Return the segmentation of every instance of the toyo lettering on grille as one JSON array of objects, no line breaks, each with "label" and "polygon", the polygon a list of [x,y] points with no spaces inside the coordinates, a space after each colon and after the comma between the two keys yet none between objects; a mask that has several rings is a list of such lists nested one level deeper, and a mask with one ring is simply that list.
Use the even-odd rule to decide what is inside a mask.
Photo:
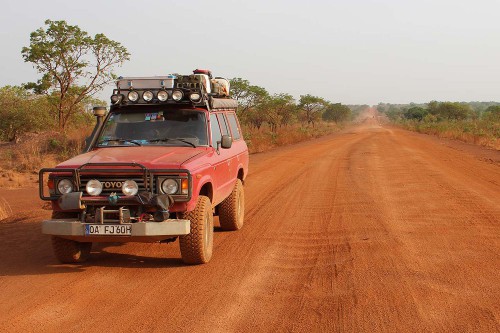
[{"label": "toyo lettering on grille", "polygon": [[[139,192],[142,191],[146,191],[143,177],[131,176],[127,177],[107,176],[109,177],[104,176],[100,176],[82,175],[80,179],[81,179],[80,191],[86,193],[85,187],[88,181],[92,179],[96,179],[100,181],[103,186],[103,190],[100,194],[106,196],[114,192],[121,192],[121,188],[125,180],[133,180],[137,183],[139,188]],[[153,179],[153,189],[156,190],[155,182]]]},{"label": "toyo lettering on grille", "polygon": [[107,181],[103,183],[104,188],[121,188],[123,184],[123,182],[117,181]]}]

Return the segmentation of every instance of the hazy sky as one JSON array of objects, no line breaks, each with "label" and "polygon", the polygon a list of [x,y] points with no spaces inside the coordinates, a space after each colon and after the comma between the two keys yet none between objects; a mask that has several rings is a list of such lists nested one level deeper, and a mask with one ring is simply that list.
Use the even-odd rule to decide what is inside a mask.
[{"label": "hazy sky", "polygon": [[[30,64],[22,62],[21,47],[29,45],[29,33],[42,26],[45,19],[64,20],[92,34],[101,33],[123,44],[131,54],[131,60],[114,72],[124,76],[162,75],[174,72],[189,73],[196,68],[208,68],[217,76],[244,78],[272,93],[287,92],[297,97],[308,93],[346,104],[427,102],[431,100],[474,101],[500,101],[500,0],[457,1],[447,0],[398,1],[394,0],[290,1],[259,0],[247,1],[159,1],[76,1],[36,0],[18,1],[2,0],[0,15],[1,66],[0,85],[17,85],[40,77]],[[112,90],[111,85],[100,97],[107,99]]]}]

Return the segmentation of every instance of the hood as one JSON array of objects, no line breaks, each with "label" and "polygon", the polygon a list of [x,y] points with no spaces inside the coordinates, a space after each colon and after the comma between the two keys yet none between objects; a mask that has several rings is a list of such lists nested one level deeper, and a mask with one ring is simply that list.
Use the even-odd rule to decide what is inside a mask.
[{"label": "hood", "polygon": [[206,154],[207,150],[203,147],[196,148],[188,147],[143,146],[139,147],[123,147],[101,148],[77,156],[58,165],[61,168],[75,168],[87,163],[131,163],[133,162],[141,164],[148,168],[156,169],[161,168],[181,168],[182,164],[197,156]]}]

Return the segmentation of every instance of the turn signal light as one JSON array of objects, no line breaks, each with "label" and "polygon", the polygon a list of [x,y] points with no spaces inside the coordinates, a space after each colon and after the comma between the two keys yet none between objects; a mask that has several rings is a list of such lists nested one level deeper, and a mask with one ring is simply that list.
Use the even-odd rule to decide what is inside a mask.
[{"label": "turn signal light", "polygon": [[181,193],[184,194],[188,194],[188,179],[182,179],[181,184]]}]

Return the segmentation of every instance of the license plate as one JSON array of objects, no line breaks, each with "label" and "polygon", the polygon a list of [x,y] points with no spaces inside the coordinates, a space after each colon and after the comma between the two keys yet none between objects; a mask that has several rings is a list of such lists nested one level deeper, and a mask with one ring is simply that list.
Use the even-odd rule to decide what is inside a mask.
[{"label": "license plate", "polygon": [[91,225],[87,224],[86,226],[85,224],[85,234],[88,235],[131,235],[131,225]]}]

